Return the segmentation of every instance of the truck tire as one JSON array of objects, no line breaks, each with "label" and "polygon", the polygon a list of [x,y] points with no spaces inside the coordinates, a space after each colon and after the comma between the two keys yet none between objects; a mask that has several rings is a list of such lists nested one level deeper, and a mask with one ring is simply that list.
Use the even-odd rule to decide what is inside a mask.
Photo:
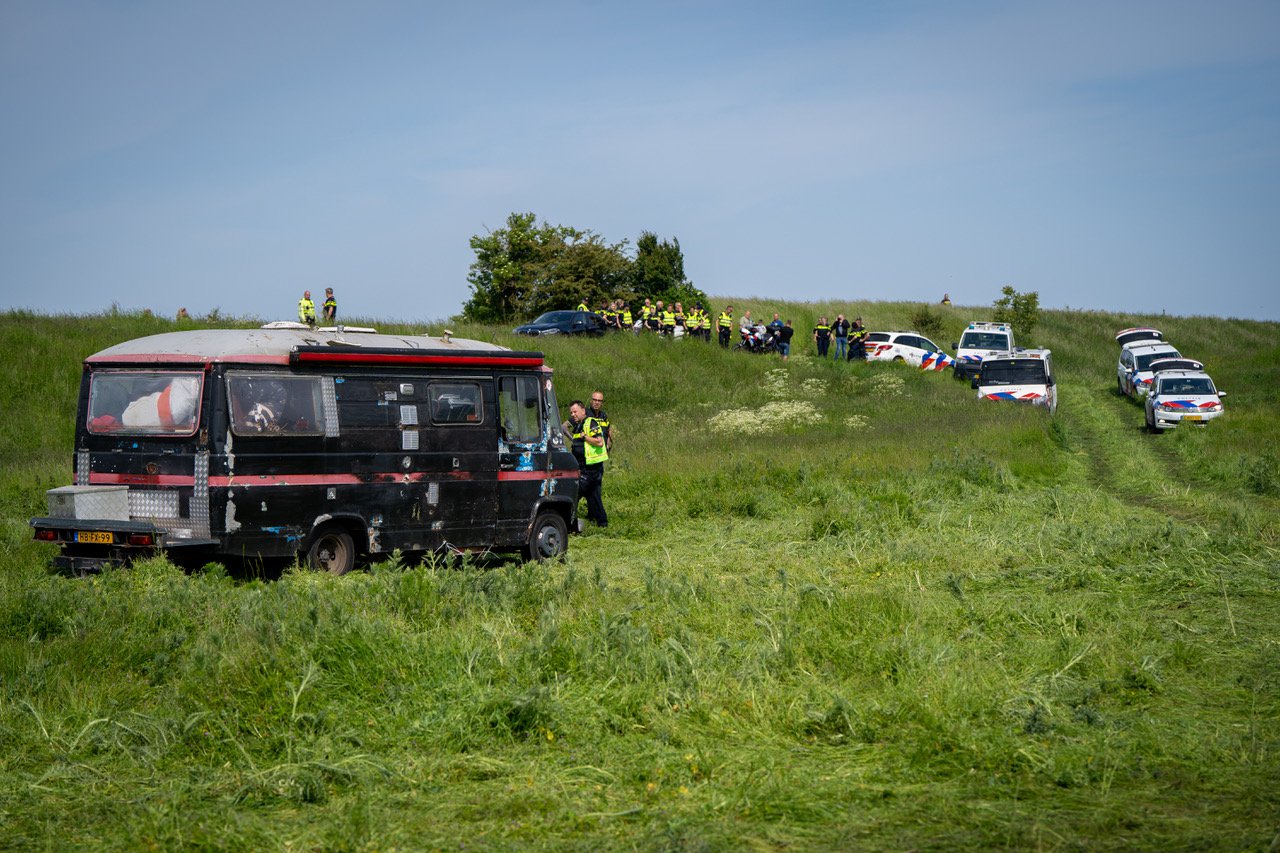
[{"label": "truck tire", "polygon": [[355,550],[352,538],[347,532],[335,527],[326,527],[316,532],[308,549],[307,556],[307,564],[313,569],[339,575],[347,573],[355,566]]},{"label": "truck tire", "polygon": [[547,511],[541,513],[536,517],[530,533],[529,540],[524,550],[524,556],[529,560],[543,561],[558,558],[567,551],[567,528],[563,518],[556,512]]}]

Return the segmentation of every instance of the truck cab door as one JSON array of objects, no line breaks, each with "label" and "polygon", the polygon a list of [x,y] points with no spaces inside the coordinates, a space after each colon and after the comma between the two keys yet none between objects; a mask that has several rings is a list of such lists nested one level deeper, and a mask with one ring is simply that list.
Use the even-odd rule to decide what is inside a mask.
[{"label": "truck cab door", "polygon": [[559,423],[551,423],[541,388],[541,376],[531,373],[520,374],[512,373],[498,376],[499,439],[497,456],[498,468],[498,517],[499,539],[511,544],[523,542],[527,534],[527,527],[537,503],[549,490],[549,446],[552,430],[559,430]]}]

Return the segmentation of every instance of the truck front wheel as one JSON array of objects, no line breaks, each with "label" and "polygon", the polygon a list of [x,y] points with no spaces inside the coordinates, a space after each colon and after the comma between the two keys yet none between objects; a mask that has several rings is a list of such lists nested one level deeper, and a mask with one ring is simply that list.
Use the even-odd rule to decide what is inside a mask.
[{"label": "truck front wheel", "polygon": [[354,567],[355,557],[355,549],[351,536],[343,530],[331,527],[322,529],[315,534],[307,553],[307,562],[311,568],[337,575],[345,574]]},{"label": "truck front wheel", "polygon": [[542,561],[558,558],[567,551],[567,527],[562,517],[556,512],[543,512],[537,516],[532,527],[528,543],[523,553],[526,559]]}]

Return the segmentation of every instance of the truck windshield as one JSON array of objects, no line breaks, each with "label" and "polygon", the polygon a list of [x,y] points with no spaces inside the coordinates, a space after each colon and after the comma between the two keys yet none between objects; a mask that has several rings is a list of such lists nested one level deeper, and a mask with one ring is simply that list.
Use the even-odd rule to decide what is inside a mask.
[{"label": "truck windshield", "polygon": [[990,362],[984,362],[981,369],[981,384],[987,386],[1012,385],[1046,385],[1046,376],[1045,365],[1043,361],[1028,359],[1013,359]]},{"label": "truck windshield", "polygon": [[960,348],[970,349],[1009,350],[1008,338],[1004,333],[984,332],[966,332],[961,339]]},{"label": "truck windshield", "polygon": [[197,372],[128,371],[96,371],[91,380],[87,424],[89,432],[95,434],[166,435],[190,435],[195,432],[199,417],[204,374]]}]

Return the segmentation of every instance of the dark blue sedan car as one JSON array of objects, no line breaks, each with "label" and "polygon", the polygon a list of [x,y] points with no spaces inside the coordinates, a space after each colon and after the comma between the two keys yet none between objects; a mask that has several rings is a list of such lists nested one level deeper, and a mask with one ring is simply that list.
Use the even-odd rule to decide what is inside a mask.
[{"label": "dark blue sedan car", "polygon": [[594,312],[571,310],[559,310],[545,313],[529,323],[514,328],[515,334],[533,335],[574,334],[603,335],[607,329],[602,317]]}]

